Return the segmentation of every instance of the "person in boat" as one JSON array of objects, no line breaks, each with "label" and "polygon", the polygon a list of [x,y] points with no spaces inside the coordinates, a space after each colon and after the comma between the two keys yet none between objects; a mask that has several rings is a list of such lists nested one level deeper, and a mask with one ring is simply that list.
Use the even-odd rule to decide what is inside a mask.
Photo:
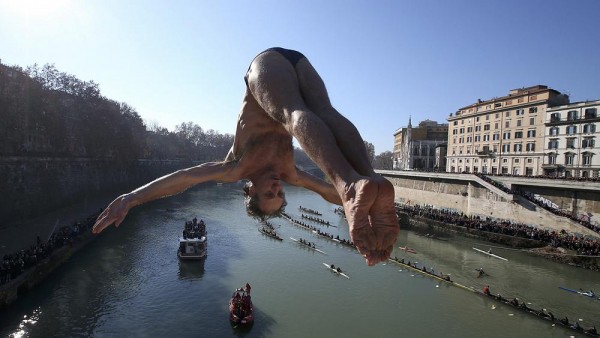
[{"label": "person in boat", "polygon": [[248,283],[246,283],[245,288],[245,292],[249,295],[250,295],[251,287],[252,286]]},{"label": "person in boat", "polygon": [[485,273],[483,269],[481,268],[479,268],[475,270],[479,271],[478,272],[477,278],[478,278],[482,277]]},{"label": "person in boat", "polygon": [[335,268],[334,264],[331,264],[330,267],[331,269],[335,270]]},{"label": "person in boat", "polygon": [[513,298],[515,299],[512,299],[509,303],[514,306],[517,307],[519,306],[519,302],[518,298]]},{"label": "person in boat", "polygon": [[[93,228],[93,233],[99,233],[112,224],[119,227],[131,208],[160,198],[180,193],[193,186],[207,181],[228,182],[249,180],[243,189],[248,215],[262,219],[281,215],[286,203],[282,182],[312,190],[329,202],[343,206],[349,225],[349,233],[356,247],[370,266],[385,261],[390,255],[399,232],[398,219],[394,205],[394,188],[391,182],[374,171],[363,140],[355,126],[332,106],[323,81],[308,59],[301,52],[280,48],[270,48],[258,54],[252,61],[244,77],[246,86],[233,144],[225,159],[220,162],[209,162],[168,174],[117,198],[109,204],[99,216]],[[330,184],[295,167],[292,142],[294,137],[306,153],[328,177]]]},{"label": "person in boat", "polygon": [[483,293],[489,296],[491,294],[490,291],[489,285],[486,285],[483,289]]},{"label": "person in boat", "polygon": [[592,335],[596,335],[598,334],[595,326],[592,326],[594,327],[586,330],[585,331],[586,333]]},{"label": "person in boat", "polygon": [[342,273],[342,271],[340,267],[337,267],[336,270],[338,273]]}]

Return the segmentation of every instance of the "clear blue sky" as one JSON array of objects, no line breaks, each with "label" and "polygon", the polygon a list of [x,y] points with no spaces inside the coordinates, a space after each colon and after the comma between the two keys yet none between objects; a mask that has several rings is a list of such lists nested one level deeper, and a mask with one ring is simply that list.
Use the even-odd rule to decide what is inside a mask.
[{"label": "clear blue sky", "polygon": [[143,119],[173,130],[176,124],[191,121],[207,129],[233,134],[244,88],[243,77],[250,61],[259,52],[269,47],[278,46],[299,50],[307,56],[324,79],[334,106],[356,124],[364,139],[374,144],[377,153],[393,149],[393,132],[406,124],[410,115],[414,124],[426,119],[444,122],[450,113],[477,100],[506,95],[510,89],[540,84],[571,94],[571,101],[600,100],[600,0],[564,0],[438,1],[268,0],[195,1],[105,0],[0,0],[0,58],[3,63],[25,67],[34,63],[54,63],[59,70],[99,84],[104,96],[133,105]]}]

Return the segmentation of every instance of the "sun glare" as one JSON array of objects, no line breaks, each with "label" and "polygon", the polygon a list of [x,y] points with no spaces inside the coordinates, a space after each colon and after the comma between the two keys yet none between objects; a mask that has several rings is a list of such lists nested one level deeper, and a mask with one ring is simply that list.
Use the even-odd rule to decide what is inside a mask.
[{"label": "sun glare", "polygon": [[67,8],[71,0],[0,0],[0,8],[8,12],[21,18],[28,18],[32,19],[37,18],[51,18],[62,15]]}]

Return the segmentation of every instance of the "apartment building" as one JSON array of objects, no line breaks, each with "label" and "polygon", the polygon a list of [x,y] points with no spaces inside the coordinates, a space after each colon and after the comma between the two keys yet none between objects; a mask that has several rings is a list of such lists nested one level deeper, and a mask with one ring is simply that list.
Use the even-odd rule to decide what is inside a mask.
[{"label": "apartment building", "polygon": [[600,137],[600,100],[594,101],[580,102],[548,108],[546,112],[545,127],[545,155],[542,166],[544,175],[562,177],[600,177],[600,146],[597,141]]},{"label": "apartment building", "polygon": [[449,117],[447,157],[446,170],[450,172],[478,172],[490,174],[508,174],[533,176],[542,174],[542,166],[544,158],[544,139],[546,110],[550,106],[564,105],[569,103],[568,96],[541,84],[529,87],[510,90],[508,95],[487,100],[481,100],[460,109]]},{"label": "apartment building", "polygon": [[[439,124],[438,122],[430,120],[425,120],[419,123],[417,127],[412,127],[411,119],[409,118],[408,126],[398,129],[394,134],[394,149],[393,168],[397,170],[434,170],[438,169],[445,170],[445,151],[439,159],[436,154],[436,147],[439,155],[439,147],[446,144],[448,132],[448,124]],[[442,162],[442,167],[439,166]]]}]

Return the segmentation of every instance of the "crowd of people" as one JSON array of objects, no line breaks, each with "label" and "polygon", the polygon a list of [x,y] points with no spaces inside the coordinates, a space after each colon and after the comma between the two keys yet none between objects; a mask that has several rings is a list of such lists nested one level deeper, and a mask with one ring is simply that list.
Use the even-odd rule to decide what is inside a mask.
[{"label": "crowd of people", "polygon": [[41,261],[48,257],[55,251],[74,242],[80,236],[85,233],[89,233],[98,215],[98,213],[90,216],[83,221],[75,223],[69,226],[61,226],[58,230],[54,231],[47,241],[42,240],[38,235],[36,239],[36,243],[25,249],[20,250],[14,253],[4,255],[0,264],[0,285],[3,285],[18,277],[28,269],[33,267]]},{"label": "crowd of people", "polygon": [[596,239],[568,233],[565,230],[557,231],[539,228],[520,223],[512,222],[505,220],[496,220],[487,217],[483,218],[479,216],[468,216],[463,213],[442,209],[438,209],[431,206],[426,206],[402,204],[397,203],[396,207],[399,212],[401,211],[413,216],[418,216],[429,219],[464,227],[468,229],[476,229],[482,231],[490,232],[540,241],[548,244],[554,247],[560,247],[576,251],[578,255],[595,256],[600,255],[600,242]]},{"label": "crowd of people", "polygon": [[199,222],[195,216],[192,221],[185,221],[185,226],[183,232],[183,238],[186,239],[200,238],[206,235],[206,225],[202,218]]},{"label": "crowd of people", "polygon": [[484,175],[479,173],[474,173],[475,175],[499,189],[509,194],[513,194],[521,196],[533,203],[556,215],[568,218],[596,232],[600,233],[600,226],[593,224],[587,219],[578,218],[570,213],[562,210],[554,205],[549,201],[545,199],[540,198],[533,194],[529,192],[518,189],[510,189],[502,183],[492,179],[488,175]]}]

